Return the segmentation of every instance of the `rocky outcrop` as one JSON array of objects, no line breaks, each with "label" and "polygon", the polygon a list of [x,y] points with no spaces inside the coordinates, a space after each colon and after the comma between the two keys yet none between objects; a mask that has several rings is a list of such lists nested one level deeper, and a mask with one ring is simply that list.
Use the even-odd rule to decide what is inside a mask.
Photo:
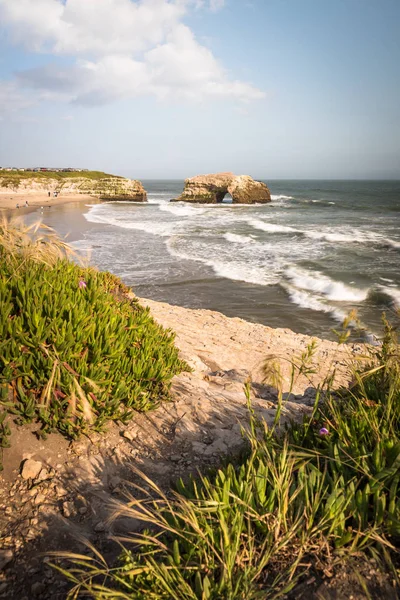
[{"label": "rocky outcrop", "polygon": [[21,177],[14,177],[0,176],[0,194],[16,194],[21,195],[38,194],[56,191],[63,196],[70,195],[89,195],[104,200],[124,200],[142,202],[147,202],[147,194],[141,182],[137,180],[126,179],[122,177],[104,175],[103,177],[93,177],[84,175],[77,177],[54,177],[48,176],[44,177],[39,174],[37,176]]},{"label": "rocky outcrop", "polygon": [[185,187],[183,193],[175,201],[181,201],[199,203],[221,203],[226,194],[230,194],[232,198],[233,203],[244,204],[267,203],[271,201],[271,197],[269,189],[264,183],[257,181],[246,175],[236,176],[232,173],[222,173],[198,176],[185,180]]}]

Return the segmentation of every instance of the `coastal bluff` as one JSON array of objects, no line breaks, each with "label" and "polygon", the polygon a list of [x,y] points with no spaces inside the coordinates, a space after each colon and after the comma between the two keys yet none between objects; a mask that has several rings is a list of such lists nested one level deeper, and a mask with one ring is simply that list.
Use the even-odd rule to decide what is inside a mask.
[{"label": "coastal bluff", "polygon": [[143,202],[147,202],[147,193],[140,181],[125,178],[96,171],[69,173],[51,172],[43,172],[8,173],[0,174],[0,197],[5,194],[34,195],[51,192],[64,196],[77,196],[82,195],[91,196],[105,201],[120,200]]},{"label": "coastal bluff", "polygon": [[237,176],[230,172],[205,175],[201,175],[191,178],[185,180],[185,185],[183,193],[177,198],[171,201],[180,201],[198,203],[221,203],[227,194],[231,194],[233,204],[244,204],[267,203],[271,201],[271,196],[270,191],[264,183],[257,181],[246,175]]}]

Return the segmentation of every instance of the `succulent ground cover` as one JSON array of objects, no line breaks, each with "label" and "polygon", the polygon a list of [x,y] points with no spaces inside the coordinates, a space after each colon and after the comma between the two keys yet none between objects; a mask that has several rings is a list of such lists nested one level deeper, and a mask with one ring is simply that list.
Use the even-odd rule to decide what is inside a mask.
[{"label": "succulent ground cover", "polygon": [[172,332],[165,330],[152,319],[149,311],[127,296],[128,289],[114,276],[79,264],[71,259],[72,250],[49,230],[35,227],[25,228],[20,224],[4,221],[0,225],[0,442],[3,447],[8,445],[9,421],[12,415],[19,423],[35,421],[39,423],[38,435],[45,436],[48,432],[57,430],[70,438],[75,438],[83,431],[100,430],[109,419],[127,421],[137,411],[148,411],[169,397],[169,388],[172,377],[187,367],[179,358]]},{"label": "succulent ground cover", "polygon": [[[274,599],[286,597],[309,573],[339,565],[352,556],[368,556],[391,572],[391,576],[398,584],[399,574],[397,567],[400,532],[400,354],[395,332],[386,321],[382,345],[371,350],[369,366],[360,368],[355,364],[353,384],[347,389],[333,390],[330,376],[317,390],[313,412],[301,422],[281,427],[279,405],[274,426],[269,428],[253,416],[247,434],[249,451],[213,473],[204,475],[187,483],[179,482],[174,490],[165,494],[146,476],[135,492],[115,513],[141,521],[143,528],[121,540],[123,549],[118,563],[110,566],[94,547],[92,556],[62,556],[72,562],[61,570],[74,585],[69,596],[76,599],[80,594],[99,600],[120,598],[129,599],[229,600]],[[297,373],[311,373],[314,348],[313,344],[293,365],[293,382]],[[280,407],[284,401],[279,377],[270,358],[265,372],[279,391]],[[366,582],[362,582],[366,598],[372,598]]]}]

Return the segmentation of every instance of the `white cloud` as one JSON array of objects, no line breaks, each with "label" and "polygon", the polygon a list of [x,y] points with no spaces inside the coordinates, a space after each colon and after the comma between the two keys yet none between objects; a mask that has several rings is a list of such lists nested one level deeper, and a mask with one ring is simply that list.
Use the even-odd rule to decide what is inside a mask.
[{"label": "white cloud", "polygon": [[[197,41],[191,29],[183,23],[183,17],[190,8],[206,8],[215,12],[223,7],[225,0],[4,0],[0,0],[0,20],[10,39],[34,52],[52,53],[54,61],[46,66],[19,73],[12,85],[16,94],[17,86],[35,88],[43,93],[84,104],[98,104],[119,99],[151,94],[161,98],[174,97],[200,100],[209,97],[229,97],[242,101],[256,100],[264,97],[264,93],[249,84],[231,79],[209,49]],[[59,62],[58,55],[73,58],[71,67]]]},{"label": "white cloud", "polygon": [[213,12],[216,12],[224,8],[225,4],[225,0],[194,0],[194,4],[197,9],[201,9],[206,7]]},{"label": "white cloud", "polygon": [[29,98],[21,92],[15,82],[0,81],[0,114],[16,112],[29,107],[33,104],[33,100]]}]

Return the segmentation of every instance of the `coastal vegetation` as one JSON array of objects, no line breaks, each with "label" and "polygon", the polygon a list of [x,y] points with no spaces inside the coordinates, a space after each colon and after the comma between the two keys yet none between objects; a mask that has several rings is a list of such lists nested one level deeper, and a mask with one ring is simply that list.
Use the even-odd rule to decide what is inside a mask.
[{"label": "coastal vegetation", "polygon": [[58,431],[69,438],[75,438],[82,433],[103,428],[109,420],[128,421],[136,411],[148,411],[168,398],[172,376],[188,367],[179,359],[173,333],[165,330],[152,319],[148,309],[143,308],[117,277],[80,264],[69,246],[43,226],[24,227],[20,222],[4,221],[0,225],[0,443],[3,448],[9,444],[9,420],[12,415],[18,423],[37,422],[40,426],[37,434],[44,437],[51,431]]},{"label": "coastal vegetation", "polygon": [[100,171],[87,171],[83,172],[79,171],[43,171],[33,172],[35,171],[1,172],[0,170],[0,187],[17,187],[22,183],[26,183],[28,184],[33,181],[44,183],[49,180],[53,180],[62,183],[66,180],[77,179],[87,179],[93,181],[98,181],[107,178],[124,179],[118,176],[107,174]]},{"label": "coastal vegetation", "polygon": [[[382,346],[371,349],[363,367],[355,363],[352,386],[334,391],[330,375],[316,390],[314,409],[302,422],[282,426],[281,411],[284,401],[279,375],[271,358],[266,365],[266,377],[277,387],[279,400],[274,425],[269,428],[252,414],[248,387],[250,429],[245,433],[248,443],[248,451],[216,472],[202,475],[188,482],[178,481],[175,490],[166,493],[142,473],[142,484],[137,486],[136,493],[117,509],[115,517],[126,516],[142,522],[142,529],[122,539],[123,548],[118,564],[110,566],[92,545],[92,556],[61,555],[71,561],[70,567],[58,567],[73,584],[69,598],[76,598],[82,593],[97,600],[109,598],[134,599],[226,600],[277,599],[292,593],[297,584],[313,574],[332,571],[339,565],[345,569],[346,560],[355,557],[372,560],[374,565],[384,565],[392,580],[399,584],[395,558],[399,547],[400,525],[400,357],[396,333],[386,321]],[[311,375],[314,344],[293,364],[292,382],[298,373]],[[360,582],[366,598],[379,597],[369,594],[367,581],[360,576]]]}]

